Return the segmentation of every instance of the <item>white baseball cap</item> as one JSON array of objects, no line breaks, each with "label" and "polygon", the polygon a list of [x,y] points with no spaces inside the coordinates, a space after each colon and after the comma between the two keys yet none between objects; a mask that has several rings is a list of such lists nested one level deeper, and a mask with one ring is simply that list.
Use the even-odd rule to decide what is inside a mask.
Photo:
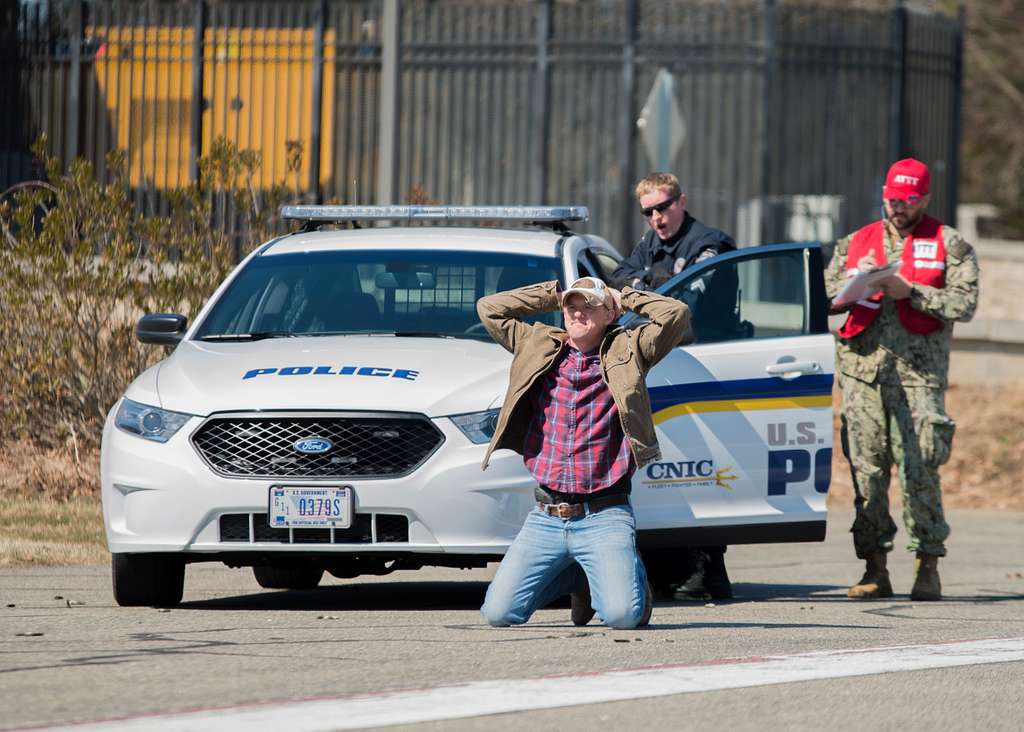
[{"label": "white baseball cap", "polygon": [[572,283],[568,289],[563,292],[561,302],[564,304],[569,296],[573,294],[582,294],[589,306],[599,305],[607,307],[610,298],[608,290],[605,284],[602,280],[592,277],[584,277],[578,279]]}]

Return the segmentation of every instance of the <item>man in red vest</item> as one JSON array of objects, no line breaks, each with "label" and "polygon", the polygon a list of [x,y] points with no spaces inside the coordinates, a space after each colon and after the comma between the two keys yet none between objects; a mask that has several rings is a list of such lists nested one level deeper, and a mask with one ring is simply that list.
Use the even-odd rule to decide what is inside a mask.
[{"label": "man in red vest", "polygon": [[939,468],[949,458],[955,424],[944,412],[952,323],[971,320],[978,298],[978,267],[974,250],[956,230],[925,214],[929,199],[929,169],[919,161],[906,158],[891,165],[883,188],[884,220],[873,222],[838,242],[826,273],[826,289],[833,300],[851,275],[891,262],[901,262],[899,270],[880,283],[880,290],[851,305],[833,308],[833,312],[848,312],[846,321],[838,333],[836,370],[842,395],[842,445],[853,475],[856,515],[852,528],[857,556],[867,562],[864,577],[847,591],[850,598],[880,598],[894,595],[886,565],[886,554],[892,550],[897,528],[889,513],[888,489],[892,465],[897,465],[904,506],[903,514],[910,550],[917,553],[916,571],[911,600],[941,600],[937,560],[946,554],[945,541],[950,531],[942,509]]}]

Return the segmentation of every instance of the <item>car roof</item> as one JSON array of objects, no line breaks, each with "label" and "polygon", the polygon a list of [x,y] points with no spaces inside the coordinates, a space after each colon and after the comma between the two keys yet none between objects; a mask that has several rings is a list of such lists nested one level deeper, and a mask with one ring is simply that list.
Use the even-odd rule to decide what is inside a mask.
[{"label": "car roof", "polygon": [[504,253],[521,253],[526,255],[550,257],[558,256],[557,246],[563,235],[550,230],[532,229],[505,229],[485,227],[415,227],[391,227],[305,232],[289,235],[270,242],[258,255],[269,256],[314,251],[330,251],[350,249],[444,250]]}]

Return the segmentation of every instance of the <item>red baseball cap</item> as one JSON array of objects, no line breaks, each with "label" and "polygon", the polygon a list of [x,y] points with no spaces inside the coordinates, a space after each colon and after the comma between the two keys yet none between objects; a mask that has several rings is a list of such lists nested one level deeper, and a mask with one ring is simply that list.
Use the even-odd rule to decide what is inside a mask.
[{"label": "red baseball cap", "polygon": [[927,165],[913,158],[908,158],[896,162],[889,169],[883,190],[883,197],[887,200],[896,199],[915,203],[929,193],[930,173]]}]

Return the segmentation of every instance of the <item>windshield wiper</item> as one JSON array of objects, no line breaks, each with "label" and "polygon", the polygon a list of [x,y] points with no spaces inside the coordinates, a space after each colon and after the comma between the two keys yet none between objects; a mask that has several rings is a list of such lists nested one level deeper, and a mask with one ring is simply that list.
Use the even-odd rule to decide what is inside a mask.
[{"label": "windshield wiper", "polygon": [[203,336],[198,340],[205,341],[254,341],[273,338],[288,338],[295,337],[294,333],[286,331],[256,331],[258,332],[229,334],[216,334]]},{"label": "windshield wiper", "polygon": [[453,334],[434,332],[436,331],[394,331],[390,334],[396,337],[421,337],[444,338],[456,338],[457,336]]},{"label": "windshield wiper", "polygon": [[331,331],[302,332],[291,334],[295,337],[318,337],[344,335],[371,335],[374,333],[363,330],[333,330]]}]

